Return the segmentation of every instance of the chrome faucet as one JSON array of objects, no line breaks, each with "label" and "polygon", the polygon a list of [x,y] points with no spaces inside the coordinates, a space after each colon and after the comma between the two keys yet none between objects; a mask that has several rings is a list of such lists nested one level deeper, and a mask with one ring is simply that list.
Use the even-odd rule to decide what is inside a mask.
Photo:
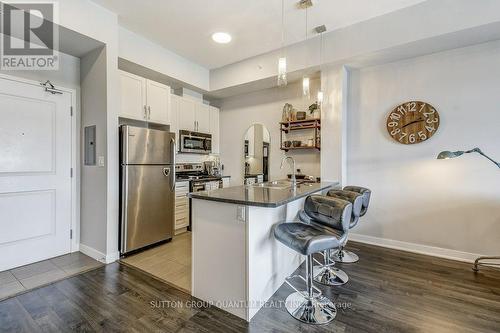
[{"label": "chrome faucet", "polygon": [[283,167],[284,162],[289,159],[292,161],[292,173],[291,182],[293,187],[296,187],[297,183],[296,178],[296,164],[294,158],[290,156],[286,156],[282,159],[280,168],[282,169]]}]

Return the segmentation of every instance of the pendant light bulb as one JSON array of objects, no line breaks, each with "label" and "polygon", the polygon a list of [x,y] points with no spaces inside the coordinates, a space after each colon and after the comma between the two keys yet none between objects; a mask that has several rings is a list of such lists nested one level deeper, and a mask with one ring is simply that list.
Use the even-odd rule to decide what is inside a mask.
[{"label": "pendant light bulb", "polygon": [[320,106],[321,107],[323,103],[323,97],[324,99],[323,93],[320,89],[317,94],[317,102],[318,106]]},{"label": "pendant light bulb", "polygon": [[278,83],[277,81],[278,86],[286,86],[287,84],[287,61],[286,57],[280,57],[278,63]]},{"label": "pendant light bulb", "polygon": [[309,77],[304,77],[303,80],[302,84],[303,92],[303,96],[307,98],[310,98],[310,81]]},{"label": "pendant light bulb", "polygon": [[285,30],[284,11],[285,5],[284,0],[282,0],[281,7],[281,39],[283,51],[283,56],[279,58],[278,63],[278,68],[277,85],[280,86],[286,86],[287,84],[287,61],[284,50],[285,46]]}]

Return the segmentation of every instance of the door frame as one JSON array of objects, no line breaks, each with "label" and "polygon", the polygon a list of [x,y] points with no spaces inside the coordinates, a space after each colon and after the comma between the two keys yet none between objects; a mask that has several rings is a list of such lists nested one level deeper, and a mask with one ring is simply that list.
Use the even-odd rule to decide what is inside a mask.
[{"label": "door frame", "polygon": [[[78,128],[80,124],[80,107],[77,103],[77,91],[78,90],[61,86],[56,86],[56,89],[69,94],[71,99],[71,105],[73,112],[71,123],[71,153],[70,151],[71,167],[73,170],[73,175],[71,179],[71,219],[70,224],[72,231],[72,238],[70,244],[70,253],[79,251],[80,235],[80,181],[80,148],[78,150],[80,139]],[[0,79],[2,79],[32,85],[42,89],[41,82],[16,76],[4,74],[0,74]]]}]

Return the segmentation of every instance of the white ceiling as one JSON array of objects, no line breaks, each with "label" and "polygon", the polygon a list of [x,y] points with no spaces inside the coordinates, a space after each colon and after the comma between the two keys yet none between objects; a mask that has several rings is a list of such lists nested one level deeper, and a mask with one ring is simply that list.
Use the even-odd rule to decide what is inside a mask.
[{"label": "white ceiling", "polygon": [[[220,67],[280,48],[282,44],[281,39],[281,0],[141,0],[92,0],[118,14],[121,25],[190,60],[211,69]],[[423,0],[313,0],[314,6],[308,10],[309,37],[314,36],[313,27],[325,24],[328,32],[425,1]],[[305,39],[306,30],[305,21],[305,11],[296,7],[298,0],[285,0],[285,44],[289,45]],[[214,43],[211,38],[211,34],[219,31],[229,32],[233,38],[231,43],[224,45]]]}]

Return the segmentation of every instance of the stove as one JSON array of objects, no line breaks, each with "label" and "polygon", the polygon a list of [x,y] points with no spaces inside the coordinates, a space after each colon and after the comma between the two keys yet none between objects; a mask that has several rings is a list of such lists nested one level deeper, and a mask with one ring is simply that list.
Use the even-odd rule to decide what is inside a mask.
[{"label": "stove", "polygon": [[[190,192],[204,191],[209,188],[205,188],[206,183],[215,182],[221,182],[223,178],[210,175],[206,172],[204,167],[202,163],[184,163],[182,164],[177,164],[175,167],[176,181],[189,181]],[[215,184],[209,189],[214,189]]]},{"label": "stove", "polygon": [[199,163],[187,163],[183,164],[177,164],[175,168],[176,168],[176,181],[203,181],[207,182],[214,181],[220,181],[222,177],[218,177],[210,175],[204,170],[203,164]]}]

